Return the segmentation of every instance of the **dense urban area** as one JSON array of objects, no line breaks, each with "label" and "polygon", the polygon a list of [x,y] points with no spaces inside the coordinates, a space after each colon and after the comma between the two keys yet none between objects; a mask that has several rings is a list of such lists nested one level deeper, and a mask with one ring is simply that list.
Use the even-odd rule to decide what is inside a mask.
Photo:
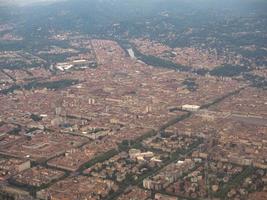
[{"label": "dense urban area", "polygon": [[[18,12],[9,7],[1,13],[0,28],[0,199],[7,200],[195,200],[207,199],[222,200],[267,200],[267,25],[266,2],[245,11],[240,8],[237,15],[229,14],[232,10],[222,10],[220,14],[214,10],[203,14],[203,8],[196,8],[184,2],[177,12],[173,9],[175,2],[168,0],[169,5],[158,8],[148,8],[150,4],[146,2],[142,4],[144,10],[140,13],[134,10],[140,7],[121,0],[106,2],[88,0],[89,7],[84,6],[84,1],[79,0],[75,3],[58,3],[46,5],[51,11],[47,12],[38,7],[23,8]],[[84,22],[85,12],[92,7],[94,16],[89,24]],[[73,5],[80,4],[81,16],[76,16],[77,24],[72,21],[72,13],[79,8]],[[124,9],[119,15],[117,3]],[[159,0],[150,0],[156,4]],[[154,11],[152,15],[146,9]]]}]

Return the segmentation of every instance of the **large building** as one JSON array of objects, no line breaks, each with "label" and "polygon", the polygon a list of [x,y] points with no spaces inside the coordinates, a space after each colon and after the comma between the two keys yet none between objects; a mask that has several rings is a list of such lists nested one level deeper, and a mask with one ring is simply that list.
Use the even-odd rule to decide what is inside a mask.
[{"label": "large building", "polygon": [[195,112],[199,110],[200,108],[200,106],[196,105],[192,105],[186,104],[182,106],[182,109],[186,111],[190,111]]}]

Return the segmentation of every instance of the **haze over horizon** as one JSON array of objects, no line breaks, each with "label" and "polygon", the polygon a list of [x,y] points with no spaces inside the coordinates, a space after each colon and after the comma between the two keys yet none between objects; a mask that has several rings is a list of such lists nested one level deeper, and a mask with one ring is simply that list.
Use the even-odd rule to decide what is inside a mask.
[{"label": "haze over horizon", "polygon": [[43,3],[50,2],[48,3],[53,2],[62,1],[64,0],[0,0],[0,5],[9,5],[7,4],[14,5],[26,5],[38,3]]}]

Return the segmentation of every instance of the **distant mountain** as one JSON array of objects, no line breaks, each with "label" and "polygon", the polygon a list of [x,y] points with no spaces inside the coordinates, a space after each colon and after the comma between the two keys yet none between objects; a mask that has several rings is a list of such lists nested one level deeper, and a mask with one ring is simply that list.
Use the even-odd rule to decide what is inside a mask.
[{"label": "distant mountain", "polygon": [[[173,32],[179,35],[186,31],[188,28],[193,27],[198,30],[195,37],[200,42],[206,37],[212,37],[216,36],[225,40],[227,34],[231,34],[234,31],[238,32],[245,31],[247,22],[254,24],[256,29],[262,30],[266,21],[267,1],[261,0],[158,0],[68,0],[46,5],[31,4],[23,7],[18,7],[14,6],[0,12],[1,20],[8,20],[16,24],[16,31],[30,41],[48,36],[50,31],[76,31],[106,37],[118,37],[126,33],[130,36],[146,36],[155,39],[167,42],[166,33]],[[183,37],[175,39],[178,42],[171,42],[175,45],[187,45],[188,41]],[[223,29],[222,24],[229,27]],[[246,22],[241,20],[247,18]],[[114,24],[119,25],[114,28]],[[260,44],[263,40],[258,40]]]}]

